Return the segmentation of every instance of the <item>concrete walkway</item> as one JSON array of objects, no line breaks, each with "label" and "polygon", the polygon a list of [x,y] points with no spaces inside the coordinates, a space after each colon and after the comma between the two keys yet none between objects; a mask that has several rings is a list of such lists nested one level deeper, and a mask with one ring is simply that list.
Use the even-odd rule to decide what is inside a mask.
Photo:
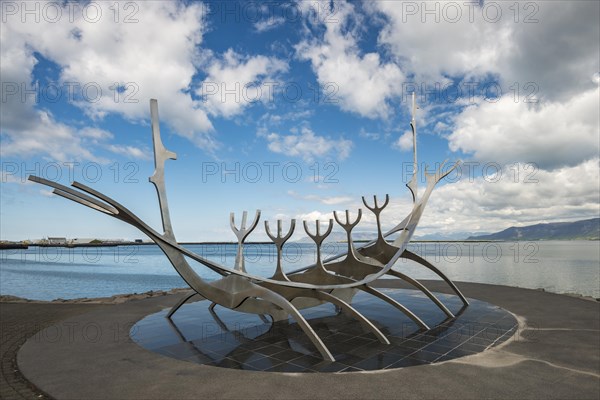
[{"label": "concrete walkway", "polygon": [[[520,317],[521,328],[517,335],[499,347],[476,355],[437,364],[374,372],[330,374],[320,373],[302,374],[253,372],[203,366],[168,358],[143,349],[131,341],[128,335],[130,327],[144,316],[170,306],[180,298],[176,295],[153,298],[102,308],[66,319],[40,332],[29,339],[18,353],[18,366],[25,377],[44,392],[58,399],[130,399],[243,398],[248,399],[381,398],[540,399],[599,399],[600,392],[600,303],[587,300],[537,291],[500,286],[466,283],[458,283],[466,296],[498,305]],[[427,286],[437,292],[450,293],[442,282],[430,281]]]}]

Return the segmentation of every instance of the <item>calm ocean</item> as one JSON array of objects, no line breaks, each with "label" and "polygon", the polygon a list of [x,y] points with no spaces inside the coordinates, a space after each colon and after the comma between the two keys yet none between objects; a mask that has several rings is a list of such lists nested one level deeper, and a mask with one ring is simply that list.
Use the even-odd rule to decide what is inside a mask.
[{"label": "calm ocean", "polygon": [[[118,294],[162,290],[186,286],[156,245],[138,246],[59,248],[31,247],[25,250],[0,250],[0,294],[39,300],[66,299],[86,297],[104,297]],[[453,280],[496,284],[536,289],[541,288],[551,292],[577,294],[600,298],[600,246],[598,241],[540,241],[529,242],[478,243],[474,242],[424,242],[411,244],[409,248],[427,259],[442,270]],[[267,277],[272,275],[276,261],[274,246],[265,244],[250,244],[245,247],[247,272]],[[284,267],[288,272],[315,261],[315,247],[309,244],[291,243],[285,246]],[[197,244],[185,246],[201,255],[231,267],[235,259],[236,244]],[[418,279],[436,279],[434,275],[424,268],[409,261],[400,260],[394,268]],[[329,243],[323,248],[326,256],[346,250],[346,243]],[[217,279],[218,275],[204,267],[191,262],[197,272],[207,280]]]}]

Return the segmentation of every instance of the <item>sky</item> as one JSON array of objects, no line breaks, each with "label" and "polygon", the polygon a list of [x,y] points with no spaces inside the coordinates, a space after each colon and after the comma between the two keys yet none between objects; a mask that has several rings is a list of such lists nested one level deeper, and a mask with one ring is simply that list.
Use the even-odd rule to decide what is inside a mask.
[{"label": "sky", "polygon": [[[447,2],[377,1],[307,1],[296,2],[170,1],[84,2],[1,2],[1,157],[0,240],[22,240],[56,236],[72,238],[144,238],[143,234],[121,222],[52,194],[48,188],[26,181],[30,173],[67,185],[75,179],[112,197],[156,229],[161,229],[157,195],[148,178],[154,171],[149,100],[157,98],[164,146],[178,156],[166,164],[166,183],[174,231],[179,241],[234,241],[228,214],[234,211],[238,224],[245,209],[251,219],[259,208],[262,222],[248,240],[266,240],[262,221],[282,219],[285,230],[292,218],[311,222],[330,219],[334,210],[364,211],[356,232],[372,233],[376,229],[373,215],[361,204],[361,196],[390,196],[390,203],[382,215],[384,229],[392,227],[411,211],[412,199],[405,186],[412,174],[411,95],[415,91],[419,108],[416,114],[419,180],[423,189],[423,170],[460,160],[461,164],[434,191],[415,236],[453,236],[546,222],[569,221],[596,217],[600,214],[599,159],[600,10],[598,1]],[[304,238],[303,229],[296,229],[293,240]]]}]

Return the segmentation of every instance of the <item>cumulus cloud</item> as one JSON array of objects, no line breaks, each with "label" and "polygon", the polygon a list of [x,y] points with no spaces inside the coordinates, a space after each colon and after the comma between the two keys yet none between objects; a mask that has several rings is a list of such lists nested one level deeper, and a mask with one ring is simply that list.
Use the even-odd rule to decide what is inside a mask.
[{"label": "cumulus cloud", "polygon": [[598,41],[600,27],[597,22],[600,6],[598,2],[533,2],[517,4],[491,1],[465,3],[457,2],[406,2],[400,5],[389,1],[368,2],[368,9],[378,15],[383,15],[386,20],[378,39],[379,43],[389,48],[406,72],[414,74],[415,80],[432,84],[436,82],[446,83],[448,77],[461,79],[465,77],[483,79],[488,73],[497,76],[504,85],[504,94],[516,83],[522,86],[529,82],[536,83],[538,95],[552,100],[590,89],[592,76],[600,70]]},{"label": "cumulus cloud", "polygon": [[147,160],[151,158],[148,152],[139,148],[134,146],[122,145],[113,145],[115,144],[107,146],[108,150],[114,153],[126,156],[128,158],[134,158],[138,159]]},{"label": "cumulus cloud", "polygon": [[492,161],[504,164],[521,161],[536,163],[540,168],[551,169],[563,166],[574,166],[587,159],[597,156],[600,149],[598,111],[600,107],[600,92],[598,86],[564,102],[544,102],[537,105],[517,102],[510,96],[505,96],[493,103],[482,101],[465,109],[455,117],[453,132],[448,137],[450,149],[454,151],[460,150],[474,155],[475,159],[485,161]]},{"label": "cumulus cloud", "polygon": [[89,145],[101,138],[111,137],[110,133],[89,129],[79,130],[57,121],[49,111],[36,109],[36,105],[39,100],[35,95],[24,95],[24,89],[31,89],[33,67],[37,62],[32,49],[27,43],[24,36],[15,34],[8,23],[1,23],[0,28],[1,36],[0,56],[2,60],[2,105],[0,109],[2,146],[0,146],[0,153],[1,157],[18,156],[25,157],[40,153],[49,155],[52,159],[63,161],[72,159],[102,161],[90,152]]},{"label": "cumulus cloud", "polygon": [[[458,181],[453,183],[445,179],[433,192],[416,232],[416,236],[461,232],[495,232],[514,226],[522,226],[540,223],[571,221],[597,217],[600,200],[600,189],[597,184],[600,179],[600,158],[594,158],[574,166],[567,166],[551,171],[532,169],[530,165],[519,163],[502,168],[494,175],[476,176],[463,166],[448,177]],[[412,202],[407,192],[403,192],[398,195],[392,195],[388,206],[382,213],[383,227],[384,231],[392,227],[403,219],[411,210]],[[376,228],[375,220],[372,213],[364,209],[359,197],[353,198],[343,205],[351,210],[363,208],[363,217],[355,232],[374,232]],[[319,219],[323,221],[332,218],[332,213],[324,210],[307,211],[296,215],[299,219],[314,220]]]},{"label": "cumulus cloud", "polygon": [[[496,232],[512,226],[521,226],[544,222],[556,222],[592,218],[598,215],[598,205],[600,201],[600,194],[598,185],[600,169],[599,158],[594,158],[574,166],[566,166],[553,171],[535,170],[525,164],[516,164],[502,169],[496,176],[478,177],[468,176],[466,169],[462,168],[462,176],[459,182],[443,185],[434,190],[418,228],[418,235],[449,232]],[[393,199],[385,213],[394,221],[398,221],[410,211],[410,202]]]},{"label": "cumulus cloud", "polygon": [[[161,119],[168,124],[179,134],[188,138],[202,148],[213,151],[218,145],[212,134],[212,125],[206,113],[188,92],[199,55],[198,46],[202,43],[203,24],[201,3],[185,4],[181,2],[137,2],[136,23],[127,23],[115,18],[109,3],[94,3],[102,9],[102,17],[92,23],[80,12],[75,12],[70,19],[69,4],[54,2],[55,6],[62,7],[62,17],[54,23],[42,18],[39,23],[22,23],[20,17],[9,18],[2,25],[2,57],[3,81],[29,86],[33,81],[32,73],[37,61],[35,52],[60,66],[59,85],[71,84],[77,94],[71,101],[93,118],[98,119],[114,112],[132,120],[146,120],[149,114],[148,99],[159,98]],[[9,137],[8,145],[27,145],[17,137],[30,134],[32,126],[41,126],[47,142],[56,141],[52,131],[59,131],[65,136],[68,127],[55,122],[55,126],[50,126],[54,118],[47,112],[35,110],[35,101],[24,103],[19,96],[14,96],[2,105],[10,108],[3,113],[2,132]],[[70,128],[73,142],[71,154],[91,156],[73,147],[79,141],[74,128]],[[32,140],[28,140],[31,151],[39,152]],[[94,90],[82,91],[86,85]]]},{"label": "cumulus cloud", "polygon": [[413,146],[413,136],[412,131],[406,131],[393,143],[393,147],[398,149],[402,151],[408,151],[412,150]]},{"label": "cumulus cloud", "polygon": [[260,33],[274,29],[286,22],[285,18],[281,16],[272,16],[263,20],[257,21],[254,25],[255,30]]},{"label": "cumulus cloud", "polygon": [[351,197],[345,196],[322,196],[311,194],[303,195],[291,190],[286,193],[292,197],[296,199],[319,202],[326,205],[332,205],[345,204],[355,200]]},{"label": "cumulus cloud", "polygon": [[2,130],[2,146],[0,146],[0,156],[5,157],[15,156],[26,157],[38,154],[47,154],[53,159],[59,161],[77,161],[88,160],[103,163],[108,161],[94,154],[89,149],[105,139],[113,137],[110,133],[102,130],[85,128],[80,130],[57,121],[47,110],[33,110],[33,117],[26,126],[19,130],[13,130],[9,128]]},{"label": "cumulus cloud", "polygon": [[199,96],[203,97],[204,106],[210,114],[222,116],[228,118],[239,114],[248,106],[257,101],[269,102],[273,101],[272,93],[274,89],[277,74],[286,71],[288,67],[286,63],[276,58],[259,55],[250,57],[244,57],[230,48],[221,58],[214,57],[206,69],[208,75],[196,91]]},{"label": "cumulus cloud", "polygon": [[[356,26],[350,27],[350,22],[360,23],[353,20],[360,18],[353,5],[346,2],[335,2],[335,18],[330,18],[329,13],[323,12],[331,6],[327,0],[322,2],[300,2],[299,7],[303,8],[303,15],[309,16],[309,20],[315,24],[317,31],[324,30],[323,38],[310,36],[295,47],[298,59],[310,61],[320,85],[326,88],[331,97],[330,101],[338,103],[340,108],[346,111],[353,112],[368,118],[387,117],[390,111],[388,100],[399,95],[404,74],[396,64],[384,62],[377,52],[361,53],[355,37],[358,33]],[[319,9],[316,13],[310,10],[315,7]]]},{"label": "cumulus cloud", "polygon": [[364,128],[361,128],[360,132],[359,130],[359,136],[363,138],[375,141],[380,139],[381,135],[379,133],[373,132],[369,132],[364,129]]},{"label": "cumulus cloud", "polygon": [[341,138],[337,139],[332,139],[315,134],[310,128],[302,127],[299,132],[286,135],[275,133],[259,133],[259,136],[263,136],[268,142],[268,149],[273,152],[283,154],[294,157],[300,157],[307,162],[311,162],[316,158],[321,158],[327,156],[333,156],[340,160],[346,159],[350,154],[353,144],[351,140]]},{"label": "cumulus cloud", "polygon": [[[514,48],[511,38],[512,30],[507,18],[496,23],[487,22],[479,12],[475,18],[469,18],[469,9],[480,8],[474,4],[455,3],[459,10],[460,18],[451,13],[442,2],[430,3],[415,3],[399,5],[393,2],[383,1],[370,3],[370,9],[384,15],[386,22],[379,35],[379,42],[388,47],[405,68],[416,75],[416,80],[425,79],[440,82],[448,81],[445,76],[469,75],[486,73],[497,64],[498,60]],[[442,15],[442,7],[446,13]],[[427,14],[427,10],[433,11]]]},{"label": "cumulus cloud", "polygon": [[[305,221],[309,222],[314,221],[321,221],[321,228],[326,227],[327,222],[331,219],[333,219],[333,212],[329,212],[325,213],[315,210],[309,212],[297,214],[294,218],[299,221]],[[314,226],[310,225],[308,226],[313,229],[314,234]]]}]

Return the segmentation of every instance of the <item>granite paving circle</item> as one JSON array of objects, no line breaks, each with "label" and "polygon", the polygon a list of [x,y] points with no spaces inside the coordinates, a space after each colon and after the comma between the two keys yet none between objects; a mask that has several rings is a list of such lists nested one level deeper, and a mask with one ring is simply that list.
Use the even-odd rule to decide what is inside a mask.
[{"label": "granite paving circle", "polygon": [[359,322],[339,312],[330,303],[300,311],[336,358],[335,362],[324,361],[308,338],[293,320],[272,322],[271,317],[240,313],[217,306],[212,311],[207,300],[186,304],[170,319],[166,318],[168,309],[149,315],[137,322],[129,332],[133,341],[144,348],[167,357],[208,366],[242,370],[284,372],[350,372],[394,369],[436,363],[482,352],[507,340],[516,332],[518,324],[513,315],[500,307],[475,299],[469,299],[470,305],[466,308],[457,296],[439,293],[435,294],[457,317],[450,319],[428,298],[419,291],[406,289],[380,289],[387,295],[398,301],[416,314],[433,329],[423,330],[396,308],[363,292],[356,293],[351,304],[382,331],[390,341],[389,345],[380,343],[372,333],[364,329]]}]

